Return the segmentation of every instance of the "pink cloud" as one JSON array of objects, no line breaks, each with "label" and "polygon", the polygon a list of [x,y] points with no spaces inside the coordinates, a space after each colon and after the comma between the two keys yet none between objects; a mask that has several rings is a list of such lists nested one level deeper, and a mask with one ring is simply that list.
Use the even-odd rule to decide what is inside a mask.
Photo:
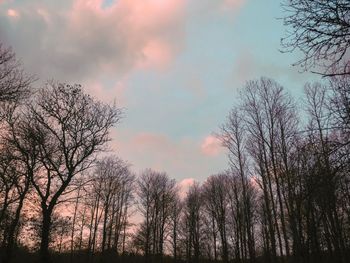
[{"label": "pink cloud", "polygon": [[211,156],[216,156],[220,153],[222,148],[221,145],[221,141],[217,138],[215,136],[209,135],[203,141],[201,145],[201,150],[204,155]]},{"label": "pink cloud", "polygon": [[122,158],[129,161],[137,171],[141,171],[147,168],[152,168],[161,171],[166,171],[172,178],[194,178],[199,181],[204,178],[209,174],[222,170],[227,165],[226,156],[221,151],[216,158],[203,154],[199,142],[190,138],[185,138],[175,139],[165,135],[161,134],[147,132],[135,133],[130,130],[117,129],[113,135],[114,139],[112,143],[111,148]]},{"label": "pink cloud", "polygon": [[187,0],[115,0],[106,7],[103,0],[73,0],[63,4],[59,1],[35,1],[29,3],[29,1],[5,2],[4,14],[14,21],[20,17],[22,23],[16,23],[16,29],[4,29],[5,35],[14,40],[12,44],[31,72],[44,79],[53,77],[58,80],[82,82],[87,80],[91,81],[102,76],[119,78],[127,76],[135,70],[161,70],[168,69],[178,54],[182,52],[186,42]]},{"label": "pink cloud", "polygon": [[123,78],[113,83],[108,85],[104,84],[102,80],[98,79],[84,82],[83,87],[87,93],[102,101],[109,103],[116,103],[118,107],[126,107],[128,102],[127,101],[125,94],[127,87],[127,78]]},{"label": "pink cloud", "polygon": [[190,187],[194,184],[196,180],[193,178],[186,178],[184,179],[178,183],[179,189],[180,198],[183,199],[184,199]]},{"label": "pink cloud", "polygon": [[127,159],[141,169],[151,168],[160,171],[166,171],[171,173],[168,168],[169,166],[174,167],[180,167],[184,165],[184,160],[189,154],[189,150],[183,142],[177,143],[172,140],[166,135],[146,132],[140,132],[127,137],[126,139],[121,139],[126,135],[121,133],[117,134],[113,147],[115,151],[120,152],[121,157]]},{"label": "pink cloud", "polygon": [[174,56],[173,52],[167,43],[161,40],[158,40],[154,39],[156,40],[152,40],[143,48],[142,52],[144,56],[144,59],[138,64],[142,68],[150,68],[154,67],[158,69],[162,69],[170,64]]},{"label": "pink cloud", "polygon": [[[182,41],[184,37],[183,20],[185,0],[145,0],[141,1],[127,0],[120,0],[116,1],[109,8],[102,8],[102,0],[77,0],[68,16],[70,35],[80,37],[79,42],[83,41],[83,46],[87,45],[93,52],[90,53],[98,52],[97,62],[109,65],[115,70],[115,67],[133,68],[135,67],[160,69],[168,65],[181,49]],[[111,51],[105,54],[101,48]],[[116,56],[114,61],[112,56]]]},{"label": "pink cloud", "polygon": [[[174,60],[185,49],[187,36],[186,24],[201,19],[205,20],[210,15],[222,15],[221,10],[238,10],[246,0],[195,0],[191,1],[183,0],[115,0],[106,7],[103,0],[73,0],[71,4],[63,4],[59,1],[47,1],[43,3],[36,1],[28,3],[24,1],[12,8],[9,14],[13,18],[19,14],[23,23],[17,23],[16,29],[5,33],[13,37],[16,49],[18,53],[31,71],[40,77],[69,81],[94,80],[102,74],[115,77],[123,77],[135,70],[167,70]],[[33,27],[39,30],[28,30]],[[38,64],[38,57],[42,60]],[[27,32],[31,34],[29,39]]]},{"label": "pink cloud", "polygon": [[7,11],[7,15],[10,17],[17,18],[20,16],[19,12],[13,9],[8,9]]}]

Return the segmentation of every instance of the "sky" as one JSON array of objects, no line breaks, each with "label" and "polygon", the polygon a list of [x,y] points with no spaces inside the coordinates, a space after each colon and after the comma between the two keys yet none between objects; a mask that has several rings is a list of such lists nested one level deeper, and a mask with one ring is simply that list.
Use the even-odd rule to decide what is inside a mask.
[{"label": "sky", "polygon": [[183,185],[189,185],[193,180],[202,181],[209,176],[229,168],[226,152],[214,135],[225,120],[246,81],[264,76],[273,78],[285,87],[298,101],[302,96],[303,84],[319,78],[291,65],[301,57],[298,53],[281,53],[280,39],[287,34],[282,19],[284,14],[279,0],[60,0],[0,0],[0,42],[7,46],[11,46],[27,71],[40,79],[34,84],[39,86],[46,81],[54,79],[61,82],[82,84],[87,92],[108,103],[115,102],[124,109],[124,118],[112,132],[111,150],[117,155],[132,164],[132,169],[138,173],[147,168],[164,171]]}]

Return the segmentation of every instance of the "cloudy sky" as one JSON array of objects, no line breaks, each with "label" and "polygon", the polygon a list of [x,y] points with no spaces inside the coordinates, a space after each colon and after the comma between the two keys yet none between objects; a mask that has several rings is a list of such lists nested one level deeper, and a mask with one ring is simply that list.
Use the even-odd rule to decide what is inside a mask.
[{"label": "cloudy sky", "polygon": [[298,59],[298,53],[280,53],[280,40],[286,33],[281,20],[283,13],[279,0],[59,0],[0,0],[0,41],[8,46],[12,46],[27,71],[37,75],[41,79],[36,84],[52,79],[64,82],[83,84],[87,91],[102,100],[113,103],[114,98],[125,110],[125,117],[120,125],[114,130],[112,147],[120,157],[130,162],[136,172],[149,167],[165,172],[185,184],[194,179],[202,181],[211,174],[227,169],[227,160],[225,153],[213,135],[224,121],[237,96],[239,90],[247,80],[263,76],[272,77],[285,86],[287,90],[298,98],[304,83],[316,77],[291,66]]}]

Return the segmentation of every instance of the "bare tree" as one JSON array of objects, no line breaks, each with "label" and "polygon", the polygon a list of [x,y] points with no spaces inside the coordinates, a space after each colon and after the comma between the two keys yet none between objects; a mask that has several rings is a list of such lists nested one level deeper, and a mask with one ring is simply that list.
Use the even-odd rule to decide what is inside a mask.
[{"label": "bare tree", "polygon": [[[205,207],[208,211],[211,216],[212,214],[220,234],[221,241],[222,255],[222,261],[227,263],[229,259],[228,250],[227,226],[228,210],[228,187],[227,189],[228,181],[228,176],[224,173],[209,177],[206,181],[202,187],[203,196]],[[216,246],[216,244],[213,245]]]},{"label": "bare tree", "polygon": [[350,4],[348,0],[316,0],[312,1],[306,0],[285,0],[282,5],[287,13],[283,23],[288,27],[288,35],[282,40],[282,44],[286,51],[300,50],[304,54],[304,58],[300,60],[296,63],[307,69],[315,67],[319,67],[320,73],[327,76],[334,75],[346,75],[350,74],[349,50],[350,32]]},{"label": "bare tree", "polygon": [[[326,84],[306,84],[306,112],[310,122],[302,129],[298,120],[296,104],[278,83],[266,77],[256,81],[249,81],[241,92],[240,103],[230,113],[227,123],[222,127],[220,137],[229,154],[232,176],[228,182],[229,208],[228,227],[232,246],[236,259],[254,259],[260,245],[267,261],[276,262],[281,255],[299,262],[320,261],[325,260],[322,255],[327,255],[329,260],[344,262],[347,252],[349,231],[346,225],[349,221],[349,199],[348,130],[348,85],[347,76],[332,77]],[[254,227],[256,201],[258,210],[260,226]],[[258,186],[261,191],[256,199]],[[259,233],[261,239],[254,239]],[[249,243],[254,244],[250,250]],[[260,228],[260,233],[256,232]]]},{"label": "bare tree", "polygon": [[42,262],[50,262],[48,250],[51,221],[51,216],[54,209],[57,204],[63,201],[62,196],[69,187],[72,180],[76,175],[91,167],[95,159],[96,153],[102,151],[109,140],[109,129],[118,122],[121,115],[120,110],[113,106],[106,105],[93,99],[84,93],[79,85],[69,85],[57,83],[51,83],[39,91],[34,98],[31,105],[28,105],[28,112],[25,118],[33,130],[32,134],[37,134],[35,138],[40,150],[40,158],[42,163],[45,168],[42,172],[31,177],[31,182],[41,200],[42,220],[41,242],[40,251]]},{"label": "bare tree", "polygon": [[74,203],[74,210],[72,220],[71,232],[70,249],[70,262],[74,261],[73,260],[74,244],[75,226],[76,226],[77,214],[79,210],[79,200],[82,196],[82,194],[84,183],[82,180],[77,180],[77,186],[76,195]]},{"label": "bare tree", "polygon": [[[5,48],[0,42],[0,116],[2,133],[1,136],[1,156],[2,160],[0,176],[0,231],[5,215],[7,220],[7,224],[3,231],[3,237],[2,247],[6,247],[3,260],[7,262],[11,259],[12,251],[15,241],[15,236],[18,226],[25,198],[30,186],[30,182],[27,176],[29,171],[32,167],[28,168],[29,163],[28,156],[23,155],[22,149],[18,149],[17,145],[10,139],[13,132],[11,124],[17,117],[16,112],[20,103],[30,95],[30,85],[34,80],[33,76],[26,75],[11,48]],[[28,143],[28,136],[24,139],[22,135],[22,139]]]},{"label": "bare tree", "polygon": [[99,192],[102,205],[103,222],[102,225],[102,234],[101,249],[102,255],[107,250],[113,247],[118,256],[120,244],[123,240],[123,235],[125,235],[125,230],[128,220],[128,209],[131,204],[133,196],[131,192],[134,180],[134,176],[130,173],[128,164],[120,159],[112,156],[99,161],[96,168],[97,180],[99,180],[101,184],[101,188]]},{"label": "bare tree", "polygon": [[253,214],[254,205],[249,194],[249,182],[250,178],[248,176],[249,172],[248,167],[248,158],[246,153],[247,149],[247,137],[246,126],[241,112],[235,107],[230,113],[225,124],[221,126],[221,134],[218,135],[223,144],[228,150],[231,169],[233,174],[239,176],[241,183],[243,203],[242,208],[243,218],[243,231],[244,239],[247,243],[249,254],[250,261],[255,261],[255,252],[254,231],[253,221],[254,213]]},{"label": "bare tree", "polygon": [[96,243],[96,239],[98,227],[99,224],[102,216],[102,212],[100,208],[101,204],[101,200],[102,184],[98,177],[96,177],[92,179],[91,189],[89,189],[89,192],[91,196],[90,200],[87,203],[88,207],[90,207],[90,215],[89,234],[88,245],[87,249],[88,257],[88,261],[90,261],[94,255]]},{"label": "bare tree", "polygon": [[202,208],[202,196],[201,189],[198,183],[194,183],[196,184],[191,185],[187,193],[184,203],[184,226],[186,233],[186,257],[188,262],[198,263],[200,259],[201,254],[202,236],[203,225]]},{"label": "bare tree", "polygon": [[5,221],[11,205],[16,202],[18,197],[12,194],[15,188],[18,179],[18,175],[15,167],[15,161],[12,157],[9,152],[6,148],[2,147],[0,154],[0,158],[1,162],[0,165],[0,229],[4,238],[6,236],[5,232]]},{"label": "bare tree", "polygon": [[341,222],[339,220],[340,216],[337,210],[338,191],[341,178],[338,175],[336,167],[333,162],[332,154],[333,150],[332,144],[330,140],[330,135],[333,129],[329,129],[330,125],[330,116],[327,109],[327,87],[317,83],[310,85],[306,85],[305,90],[307,97],[307,108],[310,118],[310,122],[308,128],[310,141],[316,146],[314,154],[318,161],[317,165],[315,167],[319,176],[318,187],[323,194],[323,195],[319,197],[316,204],[321,208],[322,212],[321,220],[328,234],[333,237],[328,243],[328,252],[332,253],[333,249],[340,261],[344,260],[344,252],[345,246],[343,242]]},{"label": "bare tree", "polygon": [[350,143],[350,82],[350,76],[339,76],[337,77],[330,78],[329,83],[330,88],[329,95],[327,99],[327,108],[331,115],[331,125],[334,129],[338,129],[342,133],[342,137],[343,145],[339,146],[345,146]]},{"label": "bare tree", "polygon": [[23,120],[23,115],[15,113],[7,121],[6,130],[8,131],[3,134],[2,142],[8,147],[5,149],[1,149],[6,153],[7,151],[7,156],[11,157],[12,163],[14,164],[13,169],[8,169],[8,171],[13,171],[12,179],[15,179],[15,186],[17,194],[17,206],[14,218],[8,230],[6,255],[5,262],[9,261],[11,257],[16,228],[19,222],[24,202],[30,187],[30,183],[31,179],[41,168],[39,147],[36,141],[36,134],[33,133],[32,126]]},{"label": "bare tree", "polygon": [[0,103],[11,102],[17,102],[21,100],[29,95],[30,88],[30,84],[34,81],[33,77],[26,74],[21,67],[20,62],[16,58],[14,53],[11,48],[7,48],[2,44],[0,42]]},{"label": "bare tree", "polygon": [[150,260],[150,256],[159,258],[161,261],[164,253],[164,244],[169,227],[171,225],[172,207],[176,193],[176,186],[175,181],[170,179],[167,174],[153,171],[148,169],[143,172],[138,181],[139,210],[144,218],[144,221],[140,228],[140,234],[143,238],[139,240],[142,245],[146,260]]},{"label": "bare tree", "polygon": [[174,199],[171,205],[171,212],[170,216],[171,220],[171,226],[172,230],[170,236],[172,240],[171,241],[173,253],[174,261],[177,262],[179,255],[178,251],[179,249],[179,239],[180,233],[179,235],[180,227],[180,222],[182,214],[183,204],[180,199],[180,198],[177,192],[174,197]]}]

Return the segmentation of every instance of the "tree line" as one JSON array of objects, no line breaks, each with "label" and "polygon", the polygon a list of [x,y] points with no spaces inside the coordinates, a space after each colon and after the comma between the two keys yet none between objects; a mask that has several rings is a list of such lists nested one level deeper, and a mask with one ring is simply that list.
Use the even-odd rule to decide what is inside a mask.
[{"label": "tree line", "polygon": [[[41,262],[49,262],[54,254],[65,254],[66,260],[90,262],[98,260],[104,262],[127,255],[141,255],[146,262],[161,262],[170,256],[174,262],[330,262],[346,262],[349,257],[350,235],[350,153],[350,76],[336,76],[319,83],[305,84],[303,102],[297,102],[277,81],[267,78],[249,81],[240,91],[238,102],[232,109],[217,135],[228,152],[229,166],[225,171],[208,177],[202,184],[195,182],[186,193],[181,192],[179,185],[165,173],[147,169],[138,176],[130,170],[130,164],[113,155],[101,155],[108,145],[110,128],[119,122],[123,112],[114,105],[107,105],[87,95],[79,85],[70,85],[52,82],[34,92],[28,92],[32,78],[23,74],[10,50],[2,47],[2,97],[0,186],[1,190],[0,223],[2,260],[9,263],[14,256],[13,251],[20,248],[39,252]],[[135,217],[141,222],[135,225]]]}]

